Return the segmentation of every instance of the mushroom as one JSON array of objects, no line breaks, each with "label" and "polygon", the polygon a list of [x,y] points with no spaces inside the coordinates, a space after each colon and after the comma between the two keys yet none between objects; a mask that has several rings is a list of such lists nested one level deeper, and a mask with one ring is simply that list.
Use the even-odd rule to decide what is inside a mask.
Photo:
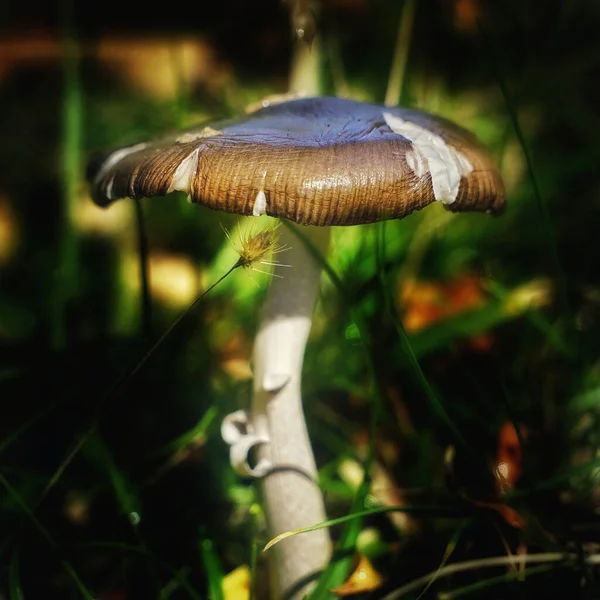
[{"label": "mushroom", "polygon": [[[302,233],[323,253],[327,252],[330,226],[354,225],[404,217],[438,200],[452,211],[480,211],[500,214],[506,202],[501,176],[485,148],[467,131],[445,120],[417,110],[381,106],[337,98],[315,97],[274,104],[238,119],[221,121],[155,142],[138,144],[111,152],[92,176],[94,201],[103,207],[120,198],[161,196],[177,190],[187,193],[190,200],[217,210],[244,215],[279,217],[303,226]],[[293,268],[272,282],[254,346],[254,395],[251,413],[237,412],[225,419],[221,434],[231,445],[231,460],[240,472],[260,478],[263,503],[270,536],[326,520],[324,502],[316,481],[317,472],[301,404],[301,372],[304,352],[319,286],[320,268],[310,251],[285,227],[279,241],[292,247],[285,259]],[[273,550],[276,597],[301,598],[310,589],[307,584],[326,564],[330,555],[329,535],[324,529],[282,540]],[[251,467],[248,455],[251,448],[256,448],[256,459]]]}]

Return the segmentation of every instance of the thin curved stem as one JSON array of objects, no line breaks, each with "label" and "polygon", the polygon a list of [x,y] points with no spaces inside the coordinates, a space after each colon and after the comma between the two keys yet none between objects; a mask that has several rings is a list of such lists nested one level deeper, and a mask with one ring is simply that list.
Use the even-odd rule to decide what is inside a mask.
[{"label": "thin curved stem", "polygon": [[[318,292],[321,268],[304,244],[286,228],[282,228],[280,243],[290,246],[285,259],[292,267],[283,278],[273,280],[263,312],[254,348],[254,394],[252,410],[252,423],[257,436],[270,441],[258,447],[258,459],[270,465],[269,471],[261,481],[261,491],[269,538],[290,530],[312,525],[326,520],[323,497],[317,483],[317,471],[303,412],[301,394],[301,377],[304,352],[311,325],[312,315]],[[281,542],[271,553],[276,598],[302,598],[311,587],[305,583],[315,578],[327,564],[331,550],[328,531],[324,529],[301,536],[294,536]],[[303,228],[303,232],[321,252],[326,253],[330,233],[328,228]]]},{"label": "thin curved stem", "polygon": [[178,324],[187,317],[206,295],[242,264],[239,260],[192,302],[189,306],[169,327],[136,364],[132,369],[122,375],[113,385],[94,408],[91,421],[87,428],[81,433],[46,485],[36,505],[40,504],[62,476],[66,469],[95,430],[102,411],[106,409],[106,405],[109,400],[114,400],[127,384],[146,363]]},{"label": "thin curved stem", "polygon": [[[529,554],[514,556],[509,555],[490,557],[450,564],[440,568],[416,579],[395,590],[383,598],[383,600],[397,600],[429,584],[431,580],[437,580],[461,572],[486,568],[523,564],[558,563],[565,561],[577,559],[577,555],[571,553],[549,552],[550,553]],[[600,555],[593,554],[585,558],[585,562],[590,565],[596,565],[600,563]]]}]

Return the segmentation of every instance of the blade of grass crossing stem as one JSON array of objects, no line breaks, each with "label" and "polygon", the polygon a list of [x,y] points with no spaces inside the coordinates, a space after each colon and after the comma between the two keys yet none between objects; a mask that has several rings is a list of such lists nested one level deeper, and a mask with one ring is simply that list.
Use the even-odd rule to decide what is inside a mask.
[{"label": "blade of grass crossing stem", "polygon": [[394,507],[383,507],[359,511],[354,510],[348,515],[293,532],[284,533],[270,541],[265,550],[286,537],[325,527],[330,527],[349,522],[342,535],[330,564],[319,579],[317,586],[310,596],[310,600],[323,600],[337,598],[329,590],[344,582],[347,578],[354,560],[354,549],[357,537],[360,532],[363,518],[368,516],[393,512],[402,512],[412,514],[425,514],[431,516],[454,517],[460,514],[455,510],[447,507],[427,506],[398,506]]},{"label": "blade of grass crossing stem", "polygon": [[62,63],[63,79],[63,90],[61,124],[61,168],[62,196],[60,232],[56,278],[53,285],[52,343],[55,348],[63,348],[67,341],[67,305],[72,299],[73,294],[77,287],[77,263],[78,241],[73,221],[81,174],[82,101],[80,69],[80,49],[75,37],[73,21],[73,0],[63,0],[62,14],[63,28],[63,59]]},{"label": "blade of grass crossing stem", "polygon": [[24,600],[23,590],[22,589],[19,568],[19,556],[18,551],[15,551],[12,556],[9,567],[8,581],[9,587],[9,596],[10,600]]},{"label": "blade of grass crossing stem", "polygon": [[[351,553],[355,546],[361,527],[360,520],[353,518],[342,534],[334,552],[334,557],[320,578],[316,587],[310,596],[311,600],[322,600],[333,597],[329,590],[344,582],[351,568],[352,560]],[[395,320],[398,326],[398,332],[411,366],[433,409],[448,426],[462,446],[466,448],[476,462],[488,476],[492,477],[487,466],[471,448],[445,410],[423,372],[403,328],[396,315]],[[365,465],[365,477],[356,494],[350,516],[362,509],[369,490],[368,475],[373,458],[373,431],[381,410],[381,395],[374,393],[375,405],[371,414],[371,431],[368,455]],[[328,275],[342,299],[349,298],[342,281],[328,262],[296,228],[291,228],[306,246]],[[347,306],[355,323],[368,365],[372,382],[376,382],[376,371],[373,358],[368,350],[370,348],[368,330],[358,311],[353,306]],[[387,301],[389,303],[389,293],[386,293]],[[342,557],[336,559],[335,554]],[[382,252],[378,247],[377,252]],[[384,272],[379,268],[379,273]],[[385,291],[387,286],[383,285]]]},{"label": "blade of grass crossing stem", "polygon": [[[348,305],[347,307],[358,331],[369,372],[372,389],[370,394],[373,399],[373,406],[370,416],[369,439],[366,457],[364,463],[364,478],[357,490],[351,509],[351,515],[363,509],[370,487],[371,468],[374,459],[375,445],[375,432],[382,410],[382,401],[377,385],[376,370],[373,357],[369,351],[370,346],[368,330],[360,314],[355,307]],[[352,553],[361,529],[360,518],[351,520],[340,537],[334,551],[334,557],[319,579],[317,585],[309,597],[314,600],[319,600],[333,597],[329,590],[343,583],[350,571],[352,564]],[[328,275],[343,302],[351,296],[346,293],[344,284],[329,263],[300,231],[284,222],[304,244]]]},{"label": "blade of grass crossing stem", "polygon": [[206,538],[201,540],[200,545],[201,558],[203,563],[208,584],[208,598],[211,600],[224,600],[222,585],[224,574],[212,541]]},{"label": "blade of grass crossing stem", "polygon": [[287,532],[280,534],[268,542],[263,549],[264,553],[286,538],[318,530],[323,528],[330,527],[350,522],[371,516],[397,512],[427,516],[434,516],[447,518],[451,518],[464,515],[464,511],[458,507],[453,507],[434,505],[404,505],[400,506],[389,506],[372,508],[363,510],[350,514],[310,526]]},{"label": "blade of grass crossing stem", "polygon": [[[329,591],[345,582],[350,573],[354,557],[354,549],[362,527],[362,514],[355,509],[359,504],[361,495],[367,495],[362,485],[357,492],[350,514],[347,520],[348,524],[344,529],[335,547],[334,552],[329,564],[320,576],[316,586],[310,596],[310,600],[324,600],[337,597]],[[336,523],[329,521],[325,526],[330,527]]]},{"label": "blade of grass crossing stem", "polygon": [[[6,490],[8,494],[19,507],[33,525],[55,553],[58,552],[57,546],[47,530],[43,526],[39,520],[35,516],[16,489],[12,486],[4,476],[0,472],[0,483]],[[85,600],[93,600],[93,596],[85,586],[69,562],[65,560],[61,560],[61,565],[71,580],[74,585],[82,595]]]}]

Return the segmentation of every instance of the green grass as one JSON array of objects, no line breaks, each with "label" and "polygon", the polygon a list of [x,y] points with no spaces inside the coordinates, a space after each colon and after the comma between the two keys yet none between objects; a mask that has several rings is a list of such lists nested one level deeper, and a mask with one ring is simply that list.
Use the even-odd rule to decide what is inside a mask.
[{"label": "green grass", "polygon": [[[303,390],[336,552],[311,598],[327,598],[351,571],[357,542],[366,530],[375,531],[379,550],[371,558],[385,585],[363,597],[381,598],[453,564],[522,553],[589,553],[598,535],[600,291],[594,230],[598,215],[596,165],[600,156],[600,123],[588,82],[594,80],[600,54],[592,36],[600,16],[594,7],[578,1],[559,11],[532,4],[447,3],[428,13],[417,3],[387,1],[329,9],[325,87],[382,102],[385,96],[440,113],[475,130],[501,161],[510,193],[505,216],[450,215],[433,207],[399,222],[334,231],[335,248],[323,261],[322,292],[306,357]],[[249,6],[238,6],[245,33],[213,7],[192,28],[218,55],[226,77],[188,83],[184,55],[170,55],[176,80],[174,97],[152,97],[127,76],[91,59],[93,40],[85,16],[66,10],[59,33],[60,58],[37,66],[19,64],[0,80],[1,115],[0,176],[0,457],[0,593],[13,600],[32,597],[95,598],[118,592],[144,598],[223,598],[222,581],[236,566],[249,565],[254,599],[266,598],[267,583],[264,523],[253,487],[233,474],[219,428],[222,416],[248,405],[252,384],[245,374],[268,277],[236,269],[203,298],[140,365],[149,348],[190,304],[190,296],[175,305],[156,293],[159,281],[138,282],[157,253],[185,258],[198,273],[198,293],[226,273],[238,259],[218,223],[235,232],[236,219],[193,206],[178,197],[144,201],[144,244],[135,243],[142,226],[131,213],[103,231],[80,225],[80,210],[88,205],[83,166],[92,150],[136,141],[194,121],[194,115],[232,114],[264,93],[284,91],[288,50],[286,14],[273,4],[255,28]],[[424,597],[575,596],[582,576],[590,596],[595,592],[596,567],[581,560],[530,566],[521,574],[499,565],[429,578]],[[400,292],[409,280],[438,289],[444,309],[453,285],[465,275],[481,283],[479,302],[411,330]],[[496,491],[494,470],[499,451],[498,434],[504,421],[514,422],[523,452],[521,479],[506,497]],[[3,204],[11,206],[18,242],[7,259],[2,253]],[[360,463],[365,479],[351,485],[340,470],[346,458]],[[494,505],[506,502],[524,518],[524,528],[513,528]],[[383,471],[391,501],[369,488]],[[409,512],[407,529],[398,528],[393,513]],[[139,266],[131,282],[123,275],[132,261]],[[175,38],[191,26],[180,22],[172,31]],[[438,308],[422,297],[418,310]],[[421,586],[406,595],[420,598]],[[390,64],[396,73],[388,89]],[[27,33],[6,21],[24,39]],[[474,344],[483,335],[489,346]]]}]

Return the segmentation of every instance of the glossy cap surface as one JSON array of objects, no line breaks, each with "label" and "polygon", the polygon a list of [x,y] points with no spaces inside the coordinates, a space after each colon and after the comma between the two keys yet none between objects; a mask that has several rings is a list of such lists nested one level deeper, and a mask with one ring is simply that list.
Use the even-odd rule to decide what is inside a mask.
[{"label": "glossy cap surface", "polygon": [[353,225],[403,217],[436,201],[442,201],[451,211],[480,211],[499,213],[505,206],[505,193],[501,176],[489,153],[470,132],[441,118],[416,110],[381,106],[336,98],[321,97],[295,100],[274,105],[237,119],[217,122],[153,142],[143,143],[117,150],[106,156],[91,175],[94,202],[105,207],[118,198],[162,196],[174,191],[186,192],[191,200],[217,210],[246,215],[266,214],[309,225]]}]

